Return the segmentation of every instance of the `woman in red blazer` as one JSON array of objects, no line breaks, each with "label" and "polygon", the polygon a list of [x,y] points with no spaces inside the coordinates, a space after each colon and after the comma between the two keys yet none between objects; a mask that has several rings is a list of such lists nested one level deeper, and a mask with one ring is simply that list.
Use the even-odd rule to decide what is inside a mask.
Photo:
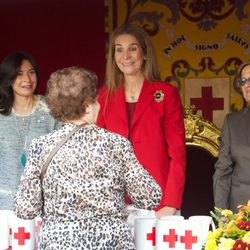
[{"label": "woman in red blazer", "polygon": [[167,215],[175,214],[176,210],[180,209],[184,187],[185,177],[186,152],[185,149],[185,134],[181,101],[177,89],[173,86],[160,81],[160,75],[157,66],[155,54],[152,44],[146,32],[142,29],[138,27],[130,25],[124,25],[115,29],[110,39],[109,51],[107,63],[106,80],[106,86],[100,91],[99,100],[101,107],[98,119],[98,125],[112,131],[124,136],[130,140],[133,146],[135,154],[140,162],[161,186],[163,195],[160,205],[156,209],[158,218]]}]

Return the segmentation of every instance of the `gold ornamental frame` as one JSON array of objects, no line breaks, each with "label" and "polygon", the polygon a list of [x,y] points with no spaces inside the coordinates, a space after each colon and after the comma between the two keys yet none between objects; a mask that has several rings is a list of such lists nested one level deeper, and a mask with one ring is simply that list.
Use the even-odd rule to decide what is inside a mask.
[{"label": "gold ornamental frame", "polygon": [[186,105],[184,109],[184,119],[185,129],[186,145],[196,146],[201,147],[210,152],[214,157],[218,157],[218,152],[220,141],[220,130],[211,122],[202,118],[201,116],[197,115],[197,110],[195,106],[193,105]]}]

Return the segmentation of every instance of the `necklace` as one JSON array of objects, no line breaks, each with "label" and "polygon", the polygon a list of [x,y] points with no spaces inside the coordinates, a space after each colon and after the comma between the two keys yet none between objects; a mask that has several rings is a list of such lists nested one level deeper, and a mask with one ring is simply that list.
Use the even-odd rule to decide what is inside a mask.
[{"label": "necklace", "polygon": [[127,101],[132,102],[134,102],[138,100],[141,90],[143,83],[143,82],[140,83],[133,86],[129,85],[126,85],[125,88],[125,94]]},{"label": "necklace", "polygon": [[15,125],[19,140],[20,145],[22,149],[21,160],[22,166],[25,167],[27,159],[26,153],[27,141],[28,135],[30,130],[31,118],[32,110],[28,117],[28,122],[27,120],[26,122],[24,117],[22,118],[23,122],[22,127],[26,127],[27,128],[23,139],[23,135],[22,137],[20,127],[19,125],[19,122],[17,120],[17,116],[14,112],[14,117]]},{"label": "necklace", "polygon": [[132,102],[134,102],[138,99],[139,93],[138,93],[135,91],[127,91],[127,95],[126,93],[127,97],[127,101]]},{"label": "necklace", "polygon": [[130,95],[129,98],[129,100],[134,101],[135,100],[135,96],[134,95]]}]

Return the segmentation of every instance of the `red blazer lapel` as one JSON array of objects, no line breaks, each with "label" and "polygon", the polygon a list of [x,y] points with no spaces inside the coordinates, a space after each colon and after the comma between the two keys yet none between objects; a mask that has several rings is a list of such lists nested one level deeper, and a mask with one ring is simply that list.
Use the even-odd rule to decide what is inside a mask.
[{"label": "red blazer lapel", "polygon": [[141,90],[141,92],[138,101],[136,105],[135,111],[133,117],[131,126],[133,126],[143,113],[148,106],[153,100],[154,96],[154,89],[153,84],[149,82],[146,80],[145,79]]}]

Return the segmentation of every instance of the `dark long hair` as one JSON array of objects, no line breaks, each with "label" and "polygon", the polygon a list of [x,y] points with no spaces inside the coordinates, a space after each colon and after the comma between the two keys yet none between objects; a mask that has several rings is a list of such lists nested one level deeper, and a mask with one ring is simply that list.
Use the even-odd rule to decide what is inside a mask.
[{"label": "dark long hair", "polygon": [[37,79],[37,85],[39,84],[40,80],[40,76],[37,64],[34,58],[29,54],[25,52],[21,51],[17,51],[8,55],[2,62],[0,66],[0,114],[8,116],[11,112],[13,106],[14,100],[14,95],[12,87],[13,82],[16,78],[18,75],[23,60],[26,60],[30,62],[35,71]]}]

